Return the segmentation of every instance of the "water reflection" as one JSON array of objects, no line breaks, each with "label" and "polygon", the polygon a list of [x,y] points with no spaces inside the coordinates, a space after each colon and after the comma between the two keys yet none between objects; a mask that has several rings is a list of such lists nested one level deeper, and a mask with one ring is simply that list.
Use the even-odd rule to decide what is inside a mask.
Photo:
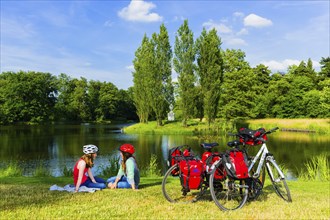
[{"label": "water reflection", "polygon": [[[5,168],[11,160],[18,161],[24,168],[24,175],[30,175],[39,165],[47,168],[53,176],[61,176],[63,172],[64,167],[71,169],[74,165],[75,161],[82,155],[82,146],[86,144],[94,144],[99,146],[100,151],[93,169],[94,174],[102,173],[102,168],[110,165],[110,158],[115,157],[119,157],[118,148],[121,144],[129,142],[133,144],[136,148],[136,157],[140,167],[144,168],[148,167],[152,153],[157,156],[158,164],[158,168],[165,172],[166,168],[166,161],[168,157],[168,150],[172,147],[186,144],[190,146],[197,155],[201,155],[203,151],[199,144],[203,142],[218,142],[219,146],[214,150],[223,151],[229,149],[225,144],[233,138],[226,136],[204,139],[199,139],[190,135],[146,135],[134,134],[132,135],[121,133],[121,128],[128,125],[110,125],[80,124],[78,125],[8,126],[0,126],[0,166]],[[277,132],[270,135],[267,144],[268,148],[274,155],[279,164],[284,165],[289,171],[293,179],[303,167],[305,162],[313,157],[323,153],[329,153],[330,136],[325,135],[285,132]],[[252,154],[256,153],[259,149],[258,147],[251,147],[248,151]]]}]

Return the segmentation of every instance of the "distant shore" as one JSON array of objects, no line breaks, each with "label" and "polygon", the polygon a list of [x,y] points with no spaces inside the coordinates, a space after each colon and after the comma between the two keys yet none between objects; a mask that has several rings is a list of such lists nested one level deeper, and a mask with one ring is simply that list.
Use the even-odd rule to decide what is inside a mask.
[{"label": "distant shore", "polygon": [[138,123],[124,128],[124,132],[129,133],[140,133],[171,134],[196,134],[202,132],[220,133],[223,132],[232,132],[241,127],[246,127],[252,129],[256,129],[262,127],[266,129],[270,129],[274,127],[279,127],[280,131],[301,132],[305,132],[325,134],[330,134],[330,119],[265,119],[243,120],[234,122],[230,121],[216,120],[216,122],[211,124],[210,128],[205,121],[200,121],[195,119],[193,120],[188,120],[188,127],[183,127],[181,121],[164,122],[164,126],[157,126],[156,122],[152,121],[147,124]]}]

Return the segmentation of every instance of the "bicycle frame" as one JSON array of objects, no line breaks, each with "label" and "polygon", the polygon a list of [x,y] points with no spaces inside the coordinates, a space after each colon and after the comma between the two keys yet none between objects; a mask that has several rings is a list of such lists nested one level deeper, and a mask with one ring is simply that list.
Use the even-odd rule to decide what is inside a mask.
[{"label": "bicycle frame", "polygon": [[[255,178],[259,178],[261,170],[266,161],[273,161],[274,163],[274,164],[278,170],[281,177],[281,178],[285,178],[285,177],[281,170],[275,162],[274,158],[269,152],[265,142],[264,142],[256,155],[251,162],[251,163],[249,166],[248,171],[250,172],[259,158],[260,156],[260,160],[256,171],[253,175],[252,177]],[[274,177],[270,168],[269,168],[267,163],[266,162],[266,167],[269,172],[270,177],[273,181]]]}]

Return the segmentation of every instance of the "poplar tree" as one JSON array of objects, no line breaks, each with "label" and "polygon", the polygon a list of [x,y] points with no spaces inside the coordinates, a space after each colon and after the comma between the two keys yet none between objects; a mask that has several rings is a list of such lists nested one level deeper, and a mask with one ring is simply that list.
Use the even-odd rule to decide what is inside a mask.
[{"label": "poplar tree", "polygon": [[155,114],[158,126],[162,126],[162,121],[166,115],[166,111],[171,103],[173,103],[173,88],[171,74],[171,64],[172,54],[168,33],[166,28],[163,23],[160,27],[160,32],[158,35],[155,33],[153,34],[152,39],[154,43],[154,65],[155,69],[151,72],[151,76],[152,74],[150,91],[151,96],[150,103],[153,110]]},{"label": "poplar tree", "polygon": [[197,41],[197,57],[199,82],[201,86],[202,93],[203,99],[204,113],[209,125],[214,121],[217,115],[218,104],[220,97],[220,88],[222,80],[223,74],[223,63],[222,59],[220,45],[221,47],[221,41],[218,36],[216,30],[214,29],[207,33],[204,28],[200,37]]},{"label": "poplar tree", "polygon": [[187,19],[184,22],[178,30],[176,34],[175,41],[175,46],[174,51],[175,55],[173,61],[174,69],[178,75],[179,92],[180,100],[180,108],[182,112],[182,122],[183,126],[187,126],[187,120],[193,115],[194,111],[194,101],[196,96],[195,93],[195,86],[196,78],[194,72],[195,67],[194,63],[195,59],[195,50],[194,45],[193,32],[189,28]]},{"label": "poplar tree", "polygon": [[134,104],[137,110],[137,114],[141,123],[148,123],[149,116],[151,111],[150,100],[151,100],[150,87],[151,83],[150,82],[152,78],[152,73],[154,70],[154,47],[152,42],[148,39],[146,35],[144,35],[141,45],[135,53],[135,58],[133,61],[134,66],[133,77],[133,98]]}]

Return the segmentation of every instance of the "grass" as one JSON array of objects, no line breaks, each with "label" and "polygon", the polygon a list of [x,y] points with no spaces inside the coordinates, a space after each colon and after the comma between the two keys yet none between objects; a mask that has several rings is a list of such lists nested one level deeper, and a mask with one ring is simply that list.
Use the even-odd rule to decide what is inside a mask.
[{"label": "grass", "polygon": [[150,178],[141,178],[141,183],[139,191],[127,190],[111,190],[107,189],[93,193],[73,193],[53,191],[49,191],[49,187],[54,184],[63,185],[70,183],[73,179],[66,177],[9,177],[5,178],[0,178],[0,185],[1,199],[0,204],[1,208],[0,213],[1,219],[117,219],[231,219],[329,219],[330,215],[330,211],[329,207],[330,201],[329,195],[330,193],[329,182],[322,182],[288,181],[289,186],[293,200],[293,203],[287,203],[277,196],[269,182],[266,181],[263,193],[257,201],[247,203],[242,209],[230,212],[223,212],[216,207],[209,194],[208,194],[195,203],[187,204],[176,204],[170,203],[162,196],[161,185],[162,177]]},{"label": "grass", "polygon": [[218,119],[209,128],[207,122],[194,119],[188,121],[188,127],[183,127],[181,122],[177,121],[171,122],[167,122],[162,126],[157,126],[156,122],[152,121],[147,124],[142,124],[140,123],[132,125],[123,129],[125,133],[133,133],[156,134],[192,134],[197,136],[204,135],[216,135],[236,131],[240,127],[247,127],[252,129],[256,129],[262,127],[269,129],[274,127],[278,127],[282,130],[295,131],[303,131],[321,133],[326,134],[330,134],[330,119],[260,119],[241,121],[233,121],[235,120],[226,121]]},{"label": "grass", "polygon": [[278,127],[282,130],[295,131],[307,131],[319,133],[329,134],[330,132],[330,119],[256,119],[254,120],[247,120],[246,123],[250,125],[249,126],[250,128],[255,129],[261,127],[271,128],[274,127]]},{"label": "grass", "polygon": [[328,158],[326,154],[323,154],[316,157],[314,157],[309,161],[305,164],[306,170],[307,171],[301,171],[299,177],[299,178],[303,180],[322,181],[330,181],[330,166]]},{"label": "grass", "polygon": [[[187,204],[176,204],[170,203],[163,197],[161,187],[162,180],[156,167],[156,157],[152,156],[150,160],[150,168],[146,170],[147,177],[142,177],[138,191],[117,189],[113,190],[107,189],[93,193],[73,193],[54,191],[49,191],[49,187],[54,184],[61,186],[72,183],[72,177],[53,177],[41,175],[30,177],[17,176],[18,165],[14,164],[0,172],[0,191],[1,195],[0,206],[0,219],[86,219],[90,218],[97,219],[212,219],[330,219],[330,196],[329,161],[324,154],[313,159],[305,165],[308,171],[297,181],[287,181],[290,189],[293,202],[287,203],[277,196],[269,180],[266,178],[265,186],[262,195],[255,201],[247,203],[242,209],[230,212],[223,212],[217,208],[208,193],[195,203]],[[113,164],[118,163],[114,159]],[[11,170],[15,171],[8,175]],[[45,173],[41,169],[41,174]],[[310,174],[318,174],[313,176]]]},{"label": "grass", "polygon": [[163,126],[157,126],[157,123],[154,121],[148,122],[148,124],[139,123],[127,127],[123,129],[125,133],[133,133],[154,134],[192,134],[196,135],[211,134],[219,134],[223,132],[231,131],[236,128],[234,126],[234,121],[230,121],[218,120],[209,126],[207,122],[203,121],[200,121],[196,119],[192,119],[187,122],[187,127],[183,127],[181,121],[176,121],[170,122],[166,121]]}]

